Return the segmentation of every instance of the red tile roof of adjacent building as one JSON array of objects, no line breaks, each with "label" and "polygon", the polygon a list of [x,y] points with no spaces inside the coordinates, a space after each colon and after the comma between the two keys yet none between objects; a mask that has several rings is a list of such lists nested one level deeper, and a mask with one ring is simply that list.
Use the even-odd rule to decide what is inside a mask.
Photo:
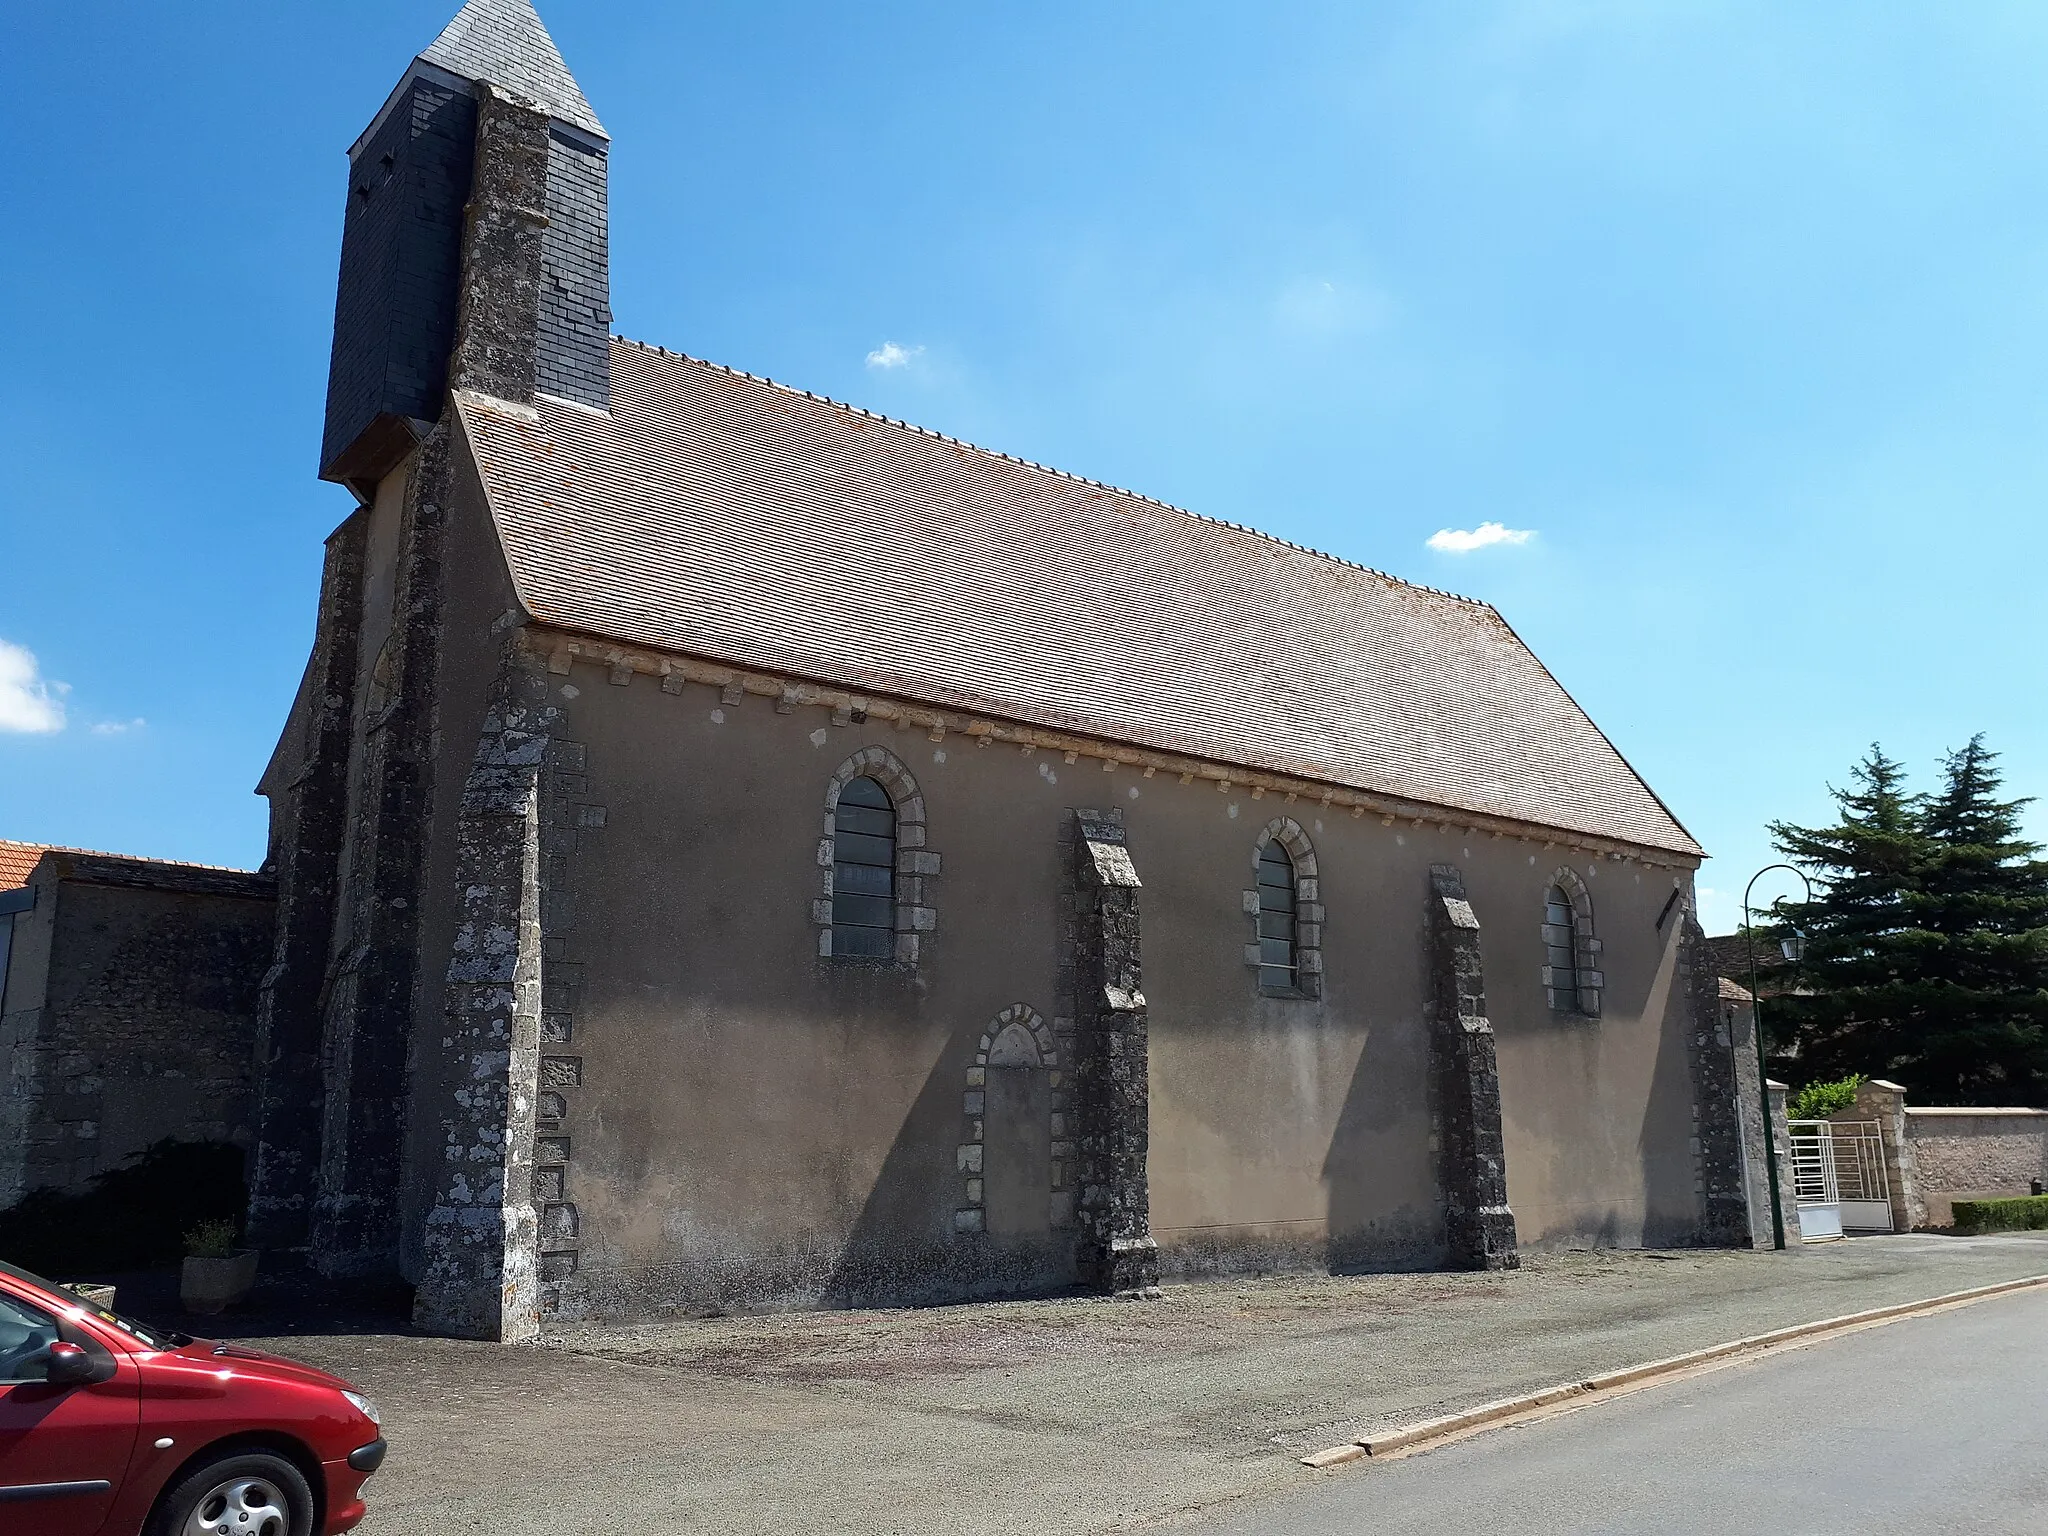
[{"label": "red tile roof of adjacent building", "polygon": [[253,872],[232,867],[127,855],[60,845],[47,845],[0,839],[0,891],[25,886],[31,873],[43,854],[53,852],[85,858],[116,860],[132,865],[155,866],[168,870],[205,871],[224,874],[247,875]]},{"label": "red tile roof of adjacent building", "polygon": [[25,885],[35,865],[48,846],[0,839],[0,890],[16,889]]}]

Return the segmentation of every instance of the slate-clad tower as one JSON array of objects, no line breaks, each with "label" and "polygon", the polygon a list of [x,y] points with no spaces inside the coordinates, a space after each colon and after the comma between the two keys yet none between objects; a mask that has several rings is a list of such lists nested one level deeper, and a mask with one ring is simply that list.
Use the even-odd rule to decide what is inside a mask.
[{"label": "slate-clad tower", "polygon": [[606,158],[609,139],[528,0],[470,0],[436,41],[419,55],[349,152],[349,183],[321,464],[322,477],[349,485],[367,502],[377,481],[415,447],[441,415],[461,299],[464,220],[474,178],[479,81],[530,103],[547,119],[547,141],[533,389],[604,410],[610,397]]},{"label": "slate-clad tower", "polygon": [[419,988],[441,980],[422,973],[420,924],[436,789],[435,750],[448,692],[445,623],[450,596],[476,580],[447,549],[455,388],[529,408],[539,393],[604,412],[611,402],[605,133],[528,0],[471,0],[412,65],[352,149],[320,474],[349,487],[362,505],[329,538],[315,651],[263,790],[272,800],[279,911],[273,960],[259,996],[259,1121],[250,1215],[252,1237],[268,1248],[302,1247],[327,1274],[386,1275],[417,1268],[418,1233],[405,1260],[405,1154]]}]

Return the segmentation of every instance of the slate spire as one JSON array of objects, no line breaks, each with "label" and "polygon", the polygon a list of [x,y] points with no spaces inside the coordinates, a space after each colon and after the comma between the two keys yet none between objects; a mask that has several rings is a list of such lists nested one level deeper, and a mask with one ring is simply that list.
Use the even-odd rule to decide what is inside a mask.
[{"label": "slate spire", "polygon": [[605,132],[530,0],[469,0],[433,43],[418,56],[420,61],[471,81],[484,80],[533,100],[549,117],[603,138]]},{"label": "slate spire", "polygon": [[[367,499],[443,415],[464,290],[469,294],[468,335],[489,338],[491,392],[527,402],[538,392],[599,409],[609,408],[608,137],[529,0],[468,0],[442,33],[412,61],[391,95],[353,146],[320,474]],[[538,240],[501,247],[465,236],[465,212],[480,186],[505,187],[519,181],[518,207],[542,211]],[[523,125],[510,137],[480,135],[479,103],[490,96]]]}]

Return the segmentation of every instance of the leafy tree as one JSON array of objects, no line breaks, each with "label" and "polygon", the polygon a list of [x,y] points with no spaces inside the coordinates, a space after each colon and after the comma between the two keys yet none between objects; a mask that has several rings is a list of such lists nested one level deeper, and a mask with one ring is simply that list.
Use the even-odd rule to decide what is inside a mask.
[{"label": "leafy tree", "polygon": [[2048,867],[2018,831],[2025,800],[1998,800],[2002,779],[1981,736],[1944,758],[1943,788],[1931,797],[1907,792],[1903,768],[1874,744],[1846,790],[1833,790],[1840,812],[1836,824],[1818,829],[1772,823],[1778,849],[1813,875],[1821,889],[1813,902],[1780,903],[1773,916],[1806,935],[1795,988],[1772,999],[1764,1014],[1773,1039],[1796,1052],[1796,1076],[1812,1082],[1862,1072],[1896,1077],[1926,1103],[2048,1103]]},{"label": "leafy tree", "polygon": [[1836,1081],[1809,1083],[1788,1099],[1787,1118],[1791,1120],[1814,1119],[1827,1119],[1854,1107],[1858,1090],[1864,1080],[1861,1075],[1853,1075]]}]

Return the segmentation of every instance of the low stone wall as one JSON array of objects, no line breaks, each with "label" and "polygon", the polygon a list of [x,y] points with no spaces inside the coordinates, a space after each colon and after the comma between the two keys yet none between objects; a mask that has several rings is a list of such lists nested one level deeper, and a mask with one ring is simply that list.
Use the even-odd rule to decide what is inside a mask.
[{"label": "low stone wall", "polygon": [[41,855],[12,919],[12,950],[0,1018],[0,1208],[36,1188],[75,1189],[160,1139],[247,1143],[256,988],[271,951],[273,886],[262,874],[52,849]]},{"label": "low stone wall", "polygon": [[2048,1110],[2014,1108],[1908,1107],[1905,1111],[1906,1136],[1914,1151],[1920,1190],[1927,1207],[1924,1224],[1937,1227],[1952,1226],[1952,1202],[1957,1199],[1988,1198],[2029,1194],[2035,1180],[2048,1180]]}]

